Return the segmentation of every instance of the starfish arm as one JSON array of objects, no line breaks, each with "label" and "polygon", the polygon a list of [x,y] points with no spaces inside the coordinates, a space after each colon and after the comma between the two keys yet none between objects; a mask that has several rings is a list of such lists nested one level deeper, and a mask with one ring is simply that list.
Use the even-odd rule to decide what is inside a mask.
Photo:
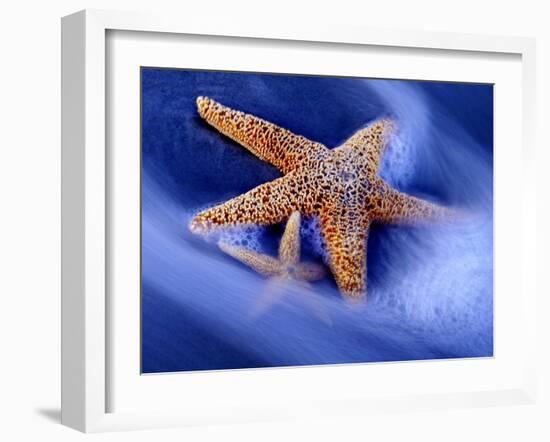
[{"label": "starfish arm", "polygon": [[381,205],[370,214],[373,221],[382,223],[405,224],[415,224],[427,221],[433,221],[450,219],[454,214],[454,210],[425,200],[405,194],[396,190],[387,187],[384,196],[381,201]]},{"label": "starfish arm", "polygon": [[300,205],[300,197],[294,190],[294,174],[289,174],[280,178],[256,187],[249,191],[222,204],[203,211],[196,215],[191,224],[191,230],[196,233],[207,231],[216,226],[233,226],[241,224],[250,224],[269,225],[278,223],[289,217],[293,211],[298,209]]},{"label": "starfish arm", "polygon": [[313,263],[300,263],[297,267],[295,271],[295,277],[297,280],[310,281],[314,281],[322,279],[326,274],[324,267],[320,265]]},{"label": "starfish arm", "polygon": [[351,216],[334,210],[322,213],[320,217],[321,227],[321,233],[327,249],[330,267],[340,291],[347,297],[358,299],[366,295],[366,245],[369,224],[367,220],[355,219]]},{"label": "starfish arm", "polygon": [[395,121],[385,118],[376,121],[365,128],[358,131],[342,145],[350,147],[365,154],[369,163],[373,165],[374,171],[379,169],[381,158],[390,137],[395,131]]},{"label": "starfish arm", "polygon": [[300,212],[294,211],[287,222],[279,247],[279,258],[284,265],[295,265],[299,262],[300,254]]},{"label": "starfish arm", "polygon": [[328,150],[322,144],[311,141],[302,136],[296,135],[289,131],[257,117],[226,107],[207,97],[197,97],[197,106],[200,116],[222,133],[242,145],[259,158],[272,164],[285,174],[297,168],[308,158],[316,157],[320,152]]},{"label": "starfish arm", "polygon": [[252,250],[241,247],[235,246],[223,242],[219,244],[220,249],[229,255],[255,270],[259,273],[270,277],[279,275],[281,271],[281,266],[278,260],[270,256],[258,253]]}]

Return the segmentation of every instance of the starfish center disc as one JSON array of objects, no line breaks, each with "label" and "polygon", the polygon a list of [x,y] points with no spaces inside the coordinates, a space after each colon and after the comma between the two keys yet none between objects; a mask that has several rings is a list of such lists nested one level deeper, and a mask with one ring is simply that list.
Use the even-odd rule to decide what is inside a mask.
[{"label": "starfish center disc", "polygon": [[352,170],[342,170],[339,174],[340,177],[345,184],[350,184],[356,181],[357,179],[357,174]]}]

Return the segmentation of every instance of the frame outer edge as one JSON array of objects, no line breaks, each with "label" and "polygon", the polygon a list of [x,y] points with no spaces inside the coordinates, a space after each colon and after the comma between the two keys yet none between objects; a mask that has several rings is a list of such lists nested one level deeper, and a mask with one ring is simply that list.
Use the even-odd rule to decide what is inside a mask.
[{"label": "frame outer edge", "polygon": [[189,16],[170,15],[151,12],[96,9],[86,9],[87,13],[97,17],[104,25],[106,29],[140,32],[180,33],[184,34],[261,39],[267,39],[359,45],[375,45],[389,47],[416,48],[518,54],[523,54],[532,42],[532,38],[528,37],[503,35],[458,33],[458,32],[379,28],[368,26],[350,26],[339,24],[332,26],[313,26],[304,28],[300,23],[292,20],[286,23],[278,23],[274,26],[266,22],[235,23],[221,16],[214,15],[205,20],[197,20],[197,17]]},{"label": "frame outer edge", "polygon": [[85,230],[84,189],[85,105],[85,14],[80,12],[62,19],[61,40],[62,47],[61,76],[62,89],[61,96],[62,141],[61,154],[61,213],[62,217],[61,230],[61,313],[62,319],[61,334],[61,424],[83,431],[85,426],[85,320],[85,293],[84,289],[85,277],[85,249],[84,238]]},{"label": "frame outer edge", "polygon": [[105,314],[106,292],[106,241],[105,214],[106,192],[105,131],[105,28],[102,22],[87,10],[62,18],[62,304],[62,424],[84,432],[97,431],[106,413],[106,318]]},{"label": "frame outer edge", "polygon": [[541,295],[537,276],[537,241],[538,215],[537,199],[539,187],[537,185],[537,164],[540,146],[537,145],[537,98],[536,39],[524,39],[522,51],[523,99],[522,129],[523,171],[523,208],[522,206],[524,240],[523,245],[523,256],[530,256],[536,261],[534,266],[526,266],[523,259],[522,275],[529,275],[523,283],[523,311],[527,328],[526,333],[528,340],[526,344],[526,356],[525,377],[523,389],[531,403],[536,403],[538,396],[538,371],[537,336],[541,336],[538,325],[541,321],[540,312],[537,311],[537,306],[541,301],[537,298]]},{"label": "frame outer edge", "polygon": [[[78,12],[62,18],[62,180],[61,184],[62,220],[62,332],[62,424],[84,432],[109,431],[140,427],[149,428],[186,425],[178,416],[150,416],[139,425],[139,417],[106,413],[106,309],[105,262],[106,240],[105,75],[105,33],[107,29],[135,31],[180,32],[230,36],[381,45],[409,47],[431,47],[449,50],[485,51],[520,54],[523,58],[524,91],[523,142],[528,158],[523,170],[533,172],[533,160],[536,155],[534,113],[535,85],[535,42],[533,38],[487,36],[450,33],[363,29],[341,30],[337,33],[319,31],[305,32],[251,28],[237,30],[229,24],[219,29],[216,24],[189,22],[139,13],[91,9]],[[508,399],[514,403],[533,403],[536,391],[535,364],[528,364],[523,388],[519,390],[495,392],[502,399]],[[531,195],[526,201],[524,223],[534,226],[536,209],[533,203],[535,197]],[[534,319],[536,307],[533,291],[523,308],[526,318]],[[495,406],[494,398],[473,405],[469,396],[466,407]],[[530,237],[523,251],[529,253],[536,251],[536,238]],[[534,361],[533,348],[527,348],[528,359]],[[532,337],[537,333],[534,323],[528,331]],[[463,408],[464,404],[453,402],[452,408]],[[438,37],[439,45],[429,43],[433,37]],[[537,290],[534,279],[527,287]],[[403,45],[405,35],[410,40]]]},{"label": "frame outer edge", "polygon": [[85,324],[85,418],[84,431],[89,432],[96,431],[106,414],[106,324],[106,217],[106,149],[105,126],[106,109],[105,104],[105,37],[106,29],[102,20],[86,9],[85,13],[85,106],[84,110],[85,128],[84,171],[85,253],[85,277],[84,286]]}]

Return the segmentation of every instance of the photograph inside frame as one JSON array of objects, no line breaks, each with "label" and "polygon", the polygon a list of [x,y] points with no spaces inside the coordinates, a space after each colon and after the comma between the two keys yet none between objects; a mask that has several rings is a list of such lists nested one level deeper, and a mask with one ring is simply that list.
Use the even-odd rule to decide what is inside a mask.
[{"label": "photograph inside frame", "polygon": [[141,373],[152,373],[486,357],[493,357],[493,84],[190,70],[141,67]]}]

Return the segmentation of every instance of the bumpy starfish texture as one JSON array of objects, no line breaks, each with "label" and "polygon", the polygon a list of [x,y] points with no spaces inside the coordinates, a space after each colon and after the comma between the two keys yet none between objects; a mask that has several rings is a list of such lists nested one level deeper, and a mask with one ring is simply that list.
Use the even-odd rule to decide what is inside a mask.
[{"label": "bumpy starfish texture", "polygon": [[[274,165],[283,173],[282,177],[261,185],[225,203],[201,212],[192,220],[191,229],[195,232],[206,231],[216,226],[246,224],[269,225],[282,222],[296,210],[305,216],[319,216],[321,235],[327,248],[329,265],[341,292],[348,297],[360,298],[366,295],[366,244],[369,228],[372,223],[417,223],[422,221],[447,218],[453,214],[452,210],[400,192],[392,188],[378,176],[381,158],[390,137],[395,130],[395,123],[389,119],[381,119],[358,131],[340,146],[330,149],[320,143],[309,140],[255,116],[231,109],[205,97],[197,97],[198,112],[203,119],[222,133],[242,145],[259,158]],[[251,262],[255,260],[253,253],[250,257]]]}]

